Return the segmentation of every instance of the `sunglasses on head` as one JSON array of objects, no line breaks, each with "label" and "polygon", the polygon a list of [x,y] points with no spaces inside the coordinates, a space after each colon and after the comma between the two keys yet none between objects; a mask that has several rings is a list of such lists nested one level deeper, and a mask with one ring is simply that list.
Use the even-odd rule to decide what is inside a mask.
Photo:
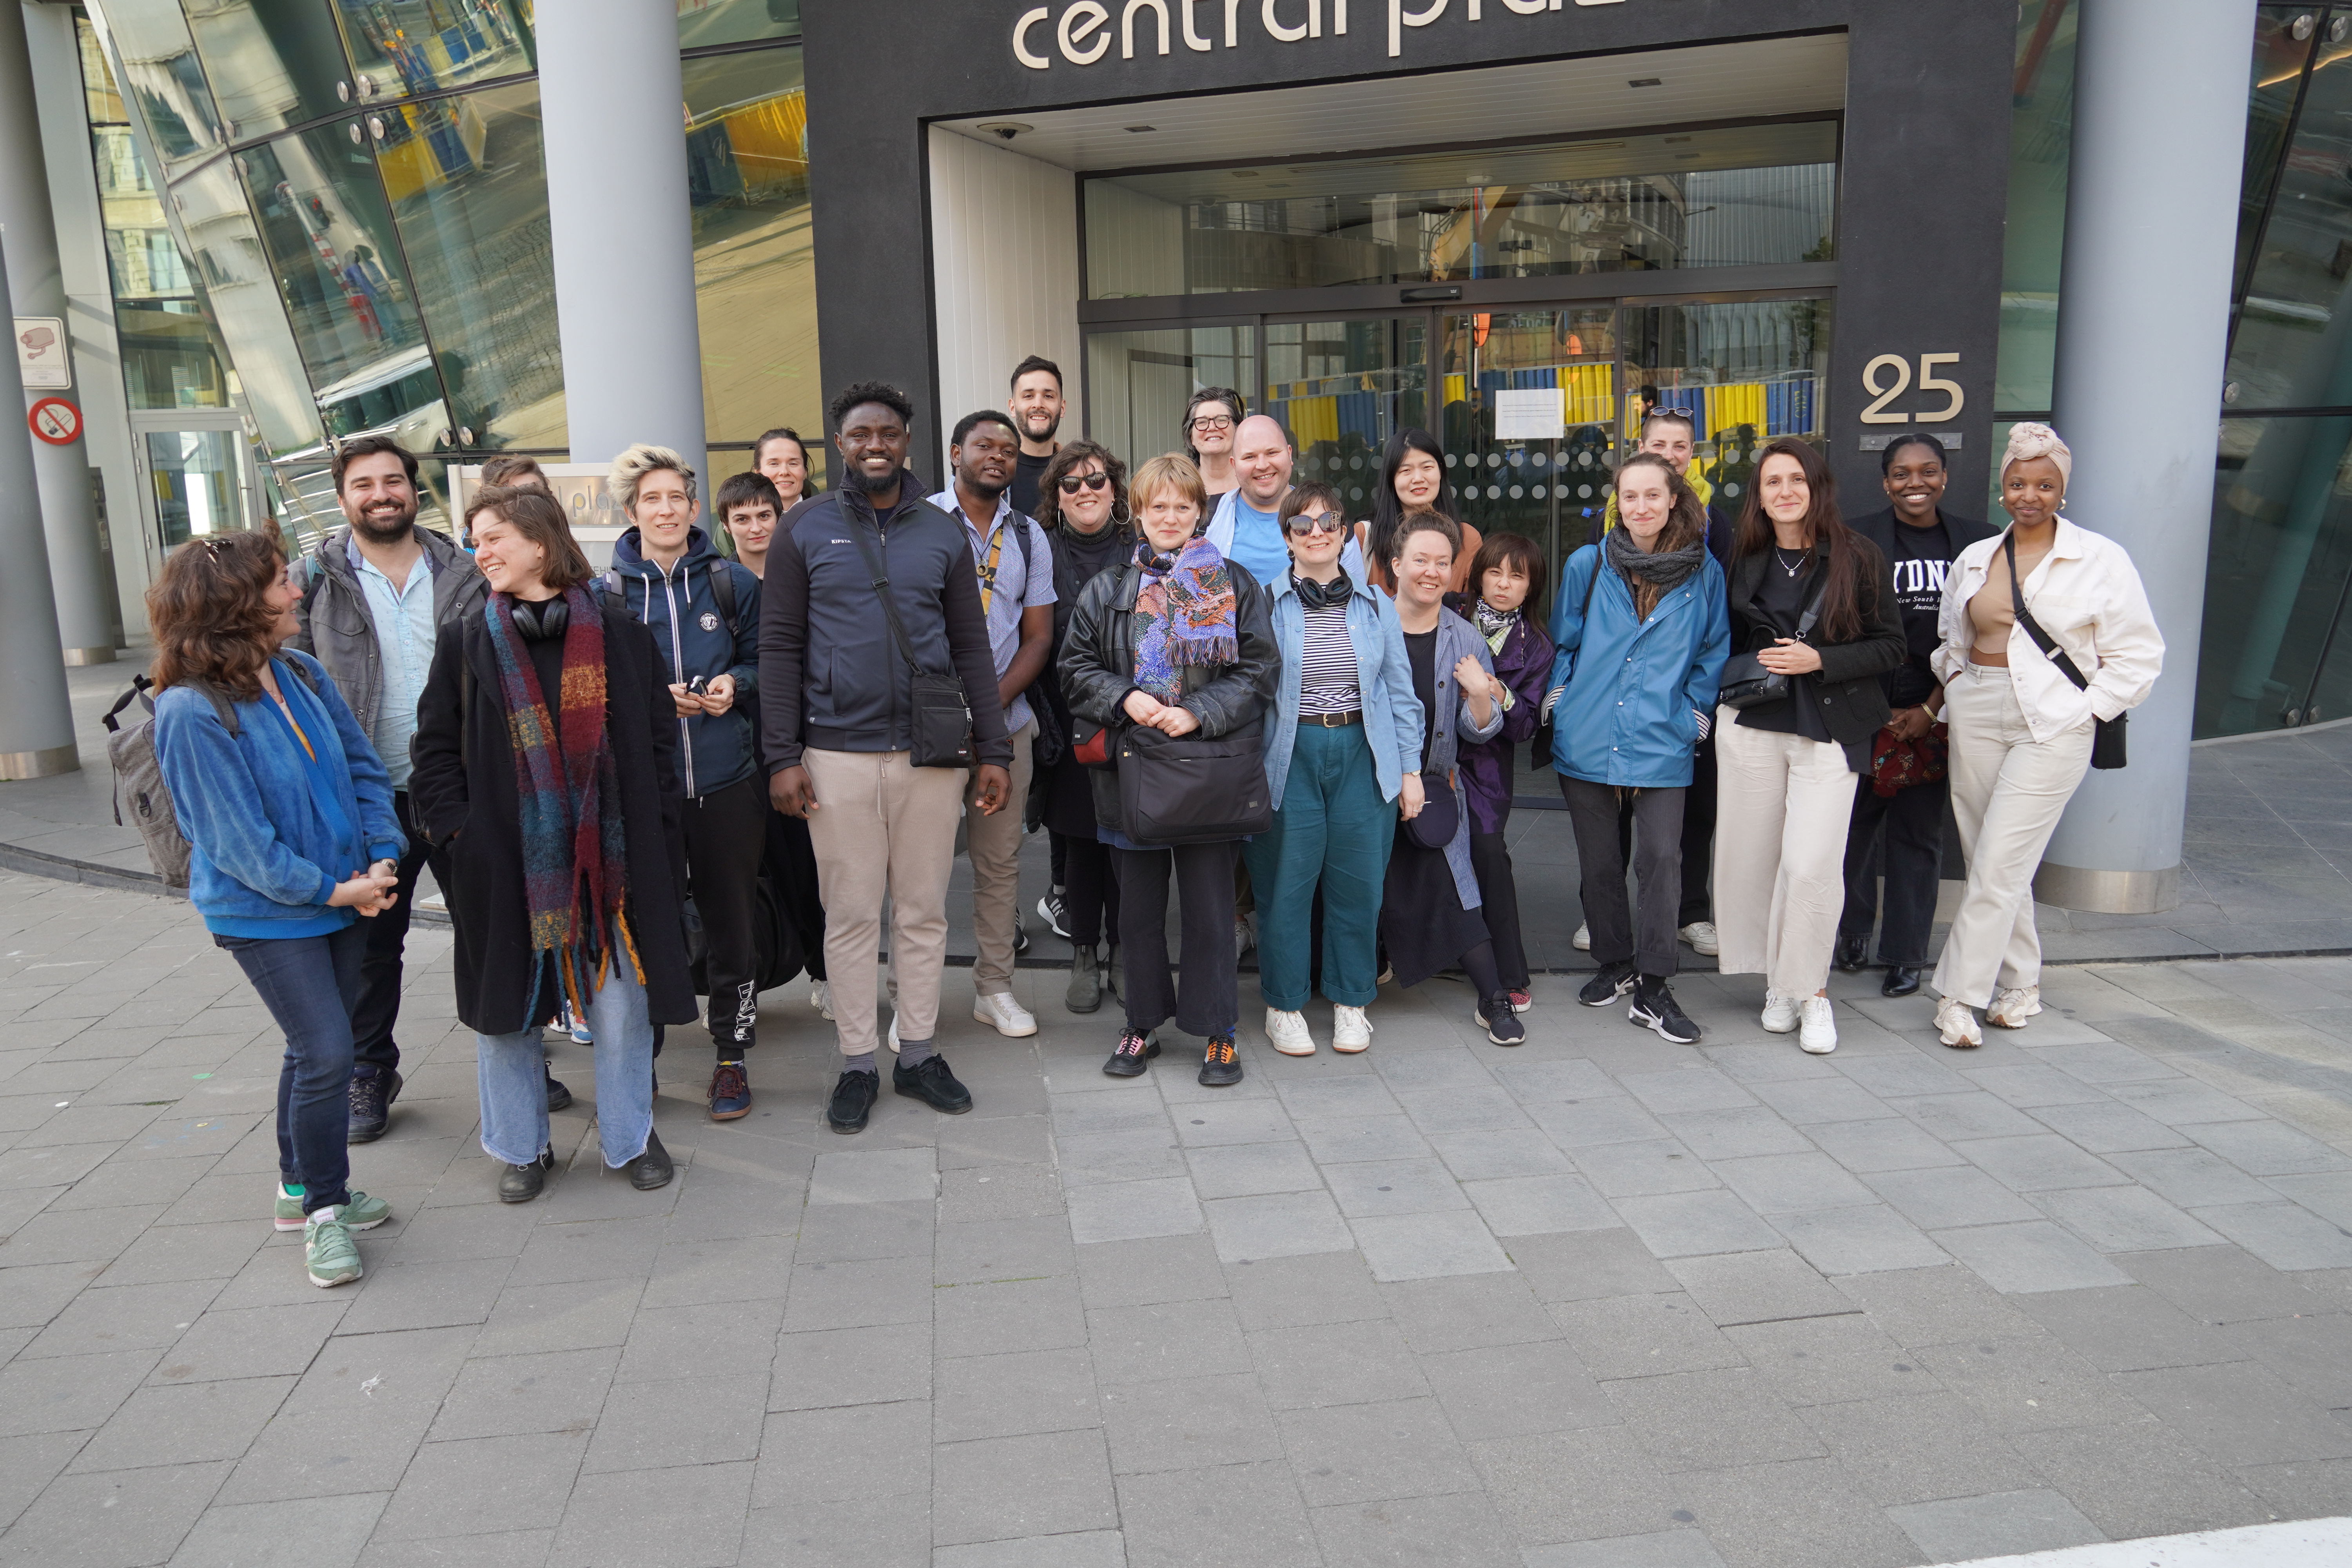
[{"label": "sunglasses on head", "polygon": [[1060,491],[1066,495],[1076,495],[1081,488],[1096,490],[1104,489],[1109,483],[1108,474],[1099,471],[1084,475],[1064,475],[1057,481]]},{"label": "sunglasses on head", "polygon": [[1303,536],[1312,533],[1339,533],[1347,527],[1344,519],[1335,512],[1327,511],[1322,513],[1295,515],[1288,521],[1287,529],[1293,535]]}]

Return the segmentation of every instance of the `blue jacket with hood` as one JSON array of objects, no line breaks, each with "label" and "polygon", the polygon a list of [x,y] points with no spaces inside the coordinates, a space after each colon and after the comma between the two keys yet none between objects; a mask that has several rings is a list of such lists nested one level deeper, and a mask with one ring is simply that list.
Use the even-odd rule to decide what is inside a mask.
[{"label": "blue jacket with hood", "polygon": [[1554,710],[1553,768],[1563,776],[1622,787],[1685,788],[1693,783],[1694,751],[1715,714],[1720,677],[1729,653],[1730,635],[1724,573],[1710,555],[1683,584],[1662,595],[1646,621],[1636,618],[1633,595],[1621,573],[1605,566],[1602,546],[1588,545],[1575,552],[1563,567],[1549,628],[1557,649],[1549,687],[1559,693]]},{"label": "blue jacket with hood", "polygon": [[[672,685],[729,674],[737,683],[733,703],[727,714],[678,717],[679,772],[684,795],[693,800],[751,777],[758,763],[752,719],[757,704],[761,580],[748,569],[719,554],[701,528],[690,529],[686,553],[667,571],[644,556],[639,529],[631,526],[616,542],[604,585],[623,595],[628,614],[650,630]],[[731,578],[734,611],[731,625],[713,584],[721,573]]]}]

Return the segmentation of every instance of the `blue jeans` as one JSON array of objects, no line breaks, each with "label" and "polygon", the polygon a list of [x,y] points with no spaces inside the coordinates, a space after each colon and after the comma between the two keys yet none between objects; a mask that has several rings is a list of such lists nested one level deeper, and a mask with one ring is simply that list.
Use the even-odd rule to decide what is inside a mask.
[{"label": "blue jeans", "polygon": [[287,1045],[278,1084],[277,1127],[282,1183],[304,1187],[304,1212],[349,1202],[349,1089],[353,1068],[352,1015],[369,938],[367,920],[356,921],[332,935],[293,938],[246,938],[215,935],[215,944],[232,954],[285,1035]]},{"label": "blue jeans", "polygon": [[1318,883],[1324,895],[1322,990],[1334,1004],[1364,1006],[1377,998],[1377,925],[1389,853],[1394,838],[1397,805],[1381,795],[1364,728],[1360,724],[1334,729],[1301,722],[1297,731],[1290,770],[1273,827],[1244,846],[1259,911],[1257,940],[1262,996],[1269,1008],[1298,1012],[1310,998],[1311,910]]},{"label": "blue jeans", "polygon": [[[589,999],[585,1017],[594,1037],[597,1119],[604,1163],[617,1169],[644,1152],[652,1127],[653,1036],[645,992],[629,970],[626,955],[617,953],[604,983]],[[483,1147],[493,1157],[508,1164],[528,1164],[548,1151],[550,1135],[544,1049],[539,1027],[505,1035],[478,1034],[478,1079]]]}]

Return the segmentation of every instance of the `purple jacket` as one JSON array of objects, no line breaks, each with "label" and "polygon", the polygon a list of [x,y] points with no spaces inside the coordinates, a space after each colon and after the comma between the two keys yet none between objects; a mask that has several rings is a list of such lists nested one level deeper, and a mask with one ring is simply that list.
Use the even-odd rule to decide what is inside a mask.
[{"label": "purple jacket", "polygon": [[[1487,742],[1463,745],[1458,759],[1473,833],[1502,832],[1508,816],[1516,763],[1516,742],[1531,738],[1536,731],[1556,650],[1539,622],[1525,611],[1494,658],[1495,673],[1510,687],[1514,698],[1498,733]],[[1474,605],[1466,595],[1448,595],[1446,603],[1468,621]]]}]

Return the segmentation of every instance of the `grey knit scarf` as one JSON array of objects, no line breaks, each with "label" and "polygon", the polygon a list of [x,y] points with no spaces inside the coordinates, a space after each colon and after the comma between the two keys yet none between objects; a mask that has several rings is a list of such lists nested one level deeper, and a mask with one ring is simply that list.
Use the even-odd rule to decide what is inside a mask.
[{"label": "grey knit scarf", "polygon": [[1654,584],[1661,598],[1699,570],[1707,557],[1703,539],[1682,550],[1670,552],[1645,552],[1631,539],[1629,531],[1621,526],[1605,534],[1603,543],[1610,566],[1625,578],[1629,590],[1637,588],[1639,581]]}]

